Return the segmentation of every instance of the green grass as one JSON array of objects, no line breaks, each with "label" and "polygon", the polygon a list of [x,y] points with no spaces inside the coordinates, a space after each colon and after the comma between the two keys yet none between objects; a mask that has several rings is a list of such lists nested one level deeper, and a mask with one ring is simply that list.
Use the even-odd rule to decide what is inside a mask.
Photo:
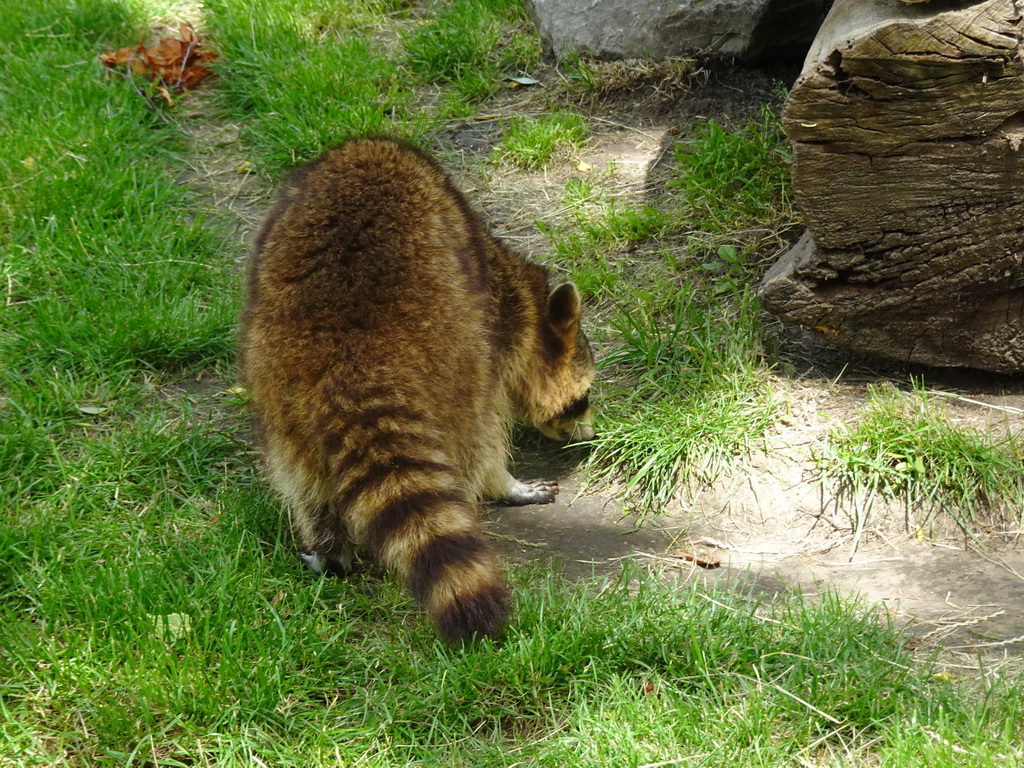
[{"label": "green grass", "polygon": [[538,228],[549,238],[552,248],[552,261],[568,272],[586,298],[601,300],[621,299],[630,292],[636,276],[630,276],[630,261],[623,253],[636,245],[659,239],[668,229],[668,216],[659,208],[649,205],[635,205],[618,201],[586,177],[571,179],[566,185],[562,200],[564,205],[560,221],[553,227],[538,221]]},{"label": "green grass", "polygon": [[584,265],[611,250],[618,250],[656,239],[667,229],[667,215],[657,208],[647,205],[634,206],[619,204],[612,200],[605,200],[597,205],[578,209],[572,213],[576,225],[569,229],[545,229],[552,241],[554,252],[560,263],[565,263],[572,267]]},{"label": "green grass", "polygon": [[[700,591],[627,570],[619,580],[567,585],[546,566],[512,570],[518,610],[505,640],[461,649],[443,646],[403,590],[371,568],[343,581],[314,579],[298,564],[279,503],[264,492],[246,444],[248,417],[231,390],[241,248],[189,186],[191,149],[178,125],[189,107],[170,110],[146,101],[145,88],[103,68],[96,54],[142,39],[171,6],[135,0],[0,1],[0,121],[6,146],[0,164],[0,626],[0,764],[14,766],[324,766],[891,765],[978,766],[1021,764],[1021,685],[1007,674],[962,681],[934,676],[877,613],[829,595],[817,602]],[[352,132],[378,129],[424,137],[446,113],[421,109],[412,93],[433,75],[410,69],[406,44],[384,33],[389,24],[414,33],[446,8],[383,0],[335,3],[208,0],[203,18],[222,57],[212,94],[244,131],[237,150],[272,175]],[[616,453],[639,494],[654,493],[744,451],[743,435],[757,436],[767,391],[756,361],[743,248],[724,246],[703,257],[700,280],[672,280],[694,257],[663,258],[662,288],[621,309],[615,320],[618,345],[605,363],[606,428],[627,450],[639,444],[682,446],[673,456]],[[669,250],[673,211],[606,204],[581,182],[570,191],[592,238],[611,250],[654,241]],[[519,5],[495,2],[472,7],[504,24],[486,64],[463,67],[445,89],[531,57],[537,41],[523,39]],[[580,250],[580,275],[595,251]]]},{"label": "green grass", "polygon": [[909,394],[892,388],[873,388],[868,402],[853,425],[836,425],[816,460],[823,479],[841,499],[851,502],[857,530],[864,526],[874,498],[902,501],[906,511],[906,527],[912,532],[929,535],[937,514],[950,515],[967,534],[974,535],[980,521],[991,516],[1016,522],[1024,505],[1024,443],[1019,432],[1000,437],[953,425],[942,403],[933,399],[918,385]]},{"label": "green grass", "polygon": [[[413,3],[351,0],[327,7],[316,0],[283,3],[276,0],[212,0],[204,5],[212,46],[223,55],[216,69],[220,76],[219,94],[229,115],[241,122],[260,167],[274,175],[352,136],[381,132],[421,142],[434,132],[443,118],[471,112],[473,104],[499,90],[504,76],[521,73],[540,60],[539,45],[521,31],[526,16],[520,4],[506,0],[455,0],[430,4],[419,10]],[[415,93],[429,84],[442,84],[449,89],[441,111],[424,110]],[[401,47],[384,41],[395,25],[404,30]]]},{"label": "green grass", "polygon": [[641,513],[648,514],[662,510],[680,488],[711,482],[740,464],[775,419],[775,406],[764,367],[760,365],[757,335],[756,303],[748,286],[736,286],[728,301],[709,299],[700,284],[684,283],[663,309],[664,298],[658,294],[635,306],[621,308],[612,320],[617,346],[600,361],[603,379],[608,381],[599,434],[590,458],[591,471],[599,478],[621,475],[630,498]]},{"label": "green grass", "polygon": [[694,138],[676,145],[675,156],[679,169],[677,178],[667,185],[675,192],[674,208],[683,225],[711,233],[728,233],[748,228],[777,229],[792,220],[788,145],[779,118],[765,106],[761,115],[732,131],[713,120],[697,128]]},{"label": "green grass", "polygon": [[[965,704],[979,694],[963,683],[933,677],[907,654],[900,634],[857,605],[827,594],[819,605],[788,598],[766,603],[749,596],[670,587],[628,571],[617,581],[571,591],[551,575],[525,571],[515,574],[520,611],[504,642],[467,649],[443,648],[394,585],[369,576],[342,581],[316,580],[300,574],[287,545],[261,521],[273,517],[272,502],[223,494],[216,508],[194,521],[187,535],[148,533],[176,546],[124,560],[146,529],[102,544],[91,535],[34,544],[6,531],[4,585],[6,618],[20,617],[6,639],[1,758],[9,764],[63,764],[170,765],[206,760],[217,764],[334,765],[369,757],[372,765],[505,765],[516,760],[533,765],[638,765],[699,755],[703,765],[786,765],[828,757],[883,762],[920,753],[929,765],[985,765],[984,759],[1019,759],[1021,695],[1009,681],[984,683],[981,707]],[[58,547],[68,556],[56,568],[41,567]],[[943,740],[968,753],[952,753]]]},{"label": "green grass", "polygon": [[[0,175],[11,180],[0,197],[2,269],[7,291],[0,334],[0,357],[22,369],[54,363],[92,370],[121,365],[156,367],[207,361],[228,355],[236,305],[225,297],[224,285],[231,283],[228,265],[219,256],[223,239],[206,227],[169,171],[173,153],[184,143],[138,95],[133,85],[107,73],[96,59],[101,46],[82,37],[95,12],[100,29],[121,21],[108,4],[94,9],[87,3],[74,6],[75,13],[49,14],[40,9],[35,19],[18,12],[24,30],[9,35],[2,98],[5,145]],[[48,105],[45,131],[39,128],[39,104]],[[45,34],[55,35],[60,44],[44,47]],[[29,31],[45,27],[43,35]],[[49,61],[39,61],[44,50]]]},{"label": "green grass", "polygon": [[5,128],[4,178],[13,180],[0,191],[0,256],[7,292],[0,313],[0,457],[0,502],[40,537],[111,509],[111,501],[163,493],[183,499],[198,494],[187,455],[194,450],[199,464],[214,463],[220,440],[202,431],[183,435],[166,419],[167,407],[154,393],[154,380],[176,376],[178,371],[226,363],[232,355],[238,296],[231,255],[224,255],[224,234],[195,215],[196,203],[177,182],[184,138],[139,96],[139,86],[103,69],[96,54],[139,36],[152,19],[134,4],[86,3],[7,7],[0,98],[0,122]]},{"label": "green grass", "polygon": [[216,68],[220,78],[219,94],[231,116],[241,122],[260,166],[273,173],[316,155],[328,147],[354,135],[383,132],[394,133],[416,139],[430,130],[429,122],[408,112],[409,94],[400,86],[401,75],[393,57],[362,30],[369,9],[365,3],[341,3],[342,12],[325,13],[324,3],[308,0],[288,4],[272,0],[241,2],[237,0],[213,0],[206,4],[211,43],[222,57]]},{"label": "green grass", "polygon": [[412,71],[423,76],[427,82],[456,82],[468,74],[483,69],[488,73],[491,54],[501,36],[501,29],[496,19],[486,12],[487,4],[478,0],[456,0],[450,4],[440,6],[436,14],[422,20],[405,42],[407,64]]},{"label": "green grass", "polygon": [[777,254],[782,237],[796,225],[791,202],[788,149],[779,119],[765,106],[760,117],[732,130],[712,120],[695,128],[695,137],[674,146],[675,169],[664,194],[652,196],[652,202],[639,205],[615,202],[598,184],[581,178],[568,183],[563,198],[571,217],[555,226],[544,226],[557,258],[574,266],[594,261],[602,272],[601,258],[645,244],[659,245],[672,272],[694,268],[708,272],[740,270],[745,281],[755,280],[761,251]]},{"label": "green grass", "polygon": [[547,114],[535,117],[523,116],[512,118],[505,128],[502,140],[495,151],[495,159],[526,169],[536,169],[546,166],[555,156],[583,147],[587,140],[587,128],[582,116],[570,110],[556,110]]},{"label": "green grass", "polygon": [[435,3],[429,6],[434,12],[424,17],[405,38],[404,66],[421,82],[447,86],[444,113],[453,116],[465,116],[475,113],[475,104],[499,92],[505,78],[525,74],[541,63],[542,51],[535,35],[523,31],[529,25],[522,5],[514,0],[453,0],[448,3]]}]

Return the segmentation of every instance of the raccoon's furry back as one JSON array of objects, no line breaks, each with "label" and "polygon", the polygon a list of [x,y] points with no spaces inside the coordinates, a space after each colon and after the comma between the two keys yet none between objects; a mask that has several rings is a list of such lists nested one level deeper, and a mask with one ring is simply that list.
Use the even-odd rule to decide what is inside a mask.
[{"label": "raccoon's furry back", "polygon": [[353,542],[402,576],[447,639],[498,634],[508,615],[510,598],[495,557],[481,531],[475,505],[484,494],[501,495],[512,481],[506,470],[506,422],[515,415],[562,411],[582,394],[574,384],[539,387],[529,384],[545,369],[562,368],[578,354],[579,342],[546,327],[542,318],[549,291],[546,271],[506,250],[492,238],[447,177],[433,162],[412,148],[386,139],[350,140],[298,172],[276,202],[256,240],[242,331],[242,372],[255,407],[269,478],[290,504],[297,541],[316,567],[348,567]]}]

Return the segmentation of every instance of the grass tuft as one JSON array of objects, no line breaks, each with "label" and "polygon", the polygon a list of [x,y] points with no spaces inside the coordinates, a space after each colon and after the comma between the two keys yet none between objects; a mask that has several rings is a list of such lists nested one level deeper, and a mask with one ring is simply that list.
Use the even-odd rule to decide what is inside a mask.
[{"label": "grass tuft", "polygon": [[756,225],[767,228],[792,217],[790,182],[790,160],[786,139],[779,118],[766,106],[758,119],[749,121],[739,129],[730,131],[714,120],[697,129],[695,139],[676,145],[675,156],[679,168],[677,177],[667,185],[674,191],[676,213],[687,225],[711,232],[726,232]]},{"label": "grass tuft", "polygon": [[509,163],[525,169],[536,169],[547,165],[553,158],[584,146],[587,141],[587,130],[583,118],[577,113],[567,110],[557,110],[539,117],[513,117],[505,128],[502,140],[495,150],[494,157],[496,161]]},{"label": "grass tuft", "polygon": [[617,333],[617,345],[600,363],[604,375],[613,377],[601,415],[601,424],[590,462],[597,479],[619,473],[642,514],[661,510],[674,496],[679,485],[711,482],[734,466],[773,422],[775,409],[765,370],[760,364],[756,332],[756,302],[748,286],[737,287],[731,303],[710,301],[699,286],[687,282],[680,288],[668,310],[621,309],[611,325]]},{"label": "grass tuft", "polygon": [[561,64],[571,90],[593,99],[638,92],[653,92],[663,99],[675,97],[696,83],[701,71],[695,59],[680,57],[667,57],[659,59],[630,59],[607,61],[586,58],[572,53]]},{"label": "grass tuft", "polygon": [[632,205],[611,199],[597,190],[585,179],[574,179],[567,184],[564,199],[568,205],[571,224],[554,227],[538,222],[538,228],[550,239],[554,261],[561,267],[568,268],[573,279],[585,296],[597,298],[616,296],[628,269],[628,259],[617,253],[659,237],[668,229],[667,216],[657,207],[646,205]]},{"label": "grass tuft", "polygon": [[[756,301],[750,289],[758,271],[752,263],[767,231],[778,233],[780,218],[788,217],[788,174],[778,121],[767,109],[760,120],[731,133],[713,122],[699,132],[695,141],[677,151],[678,171],[668,186],[673,193],[659,205],[626,206],[608,202],[586,182],[575,182],[564,195],[576,226],[546,229],[560,263],[568,264],[585,294],[618,299],[609,341],[613,348],[601,365],[612,379],[600,408],[603,420],[589,465],[596,478],[620,476],[641,513],[657,512],[674,497],[680,484],[709,483],[732,468],[756,445],[774,419],[775,407],[761,355]],[[623,276],[628,262],[620,253],[645,243],[655,244],[663,263],[641,262],[653,277],[650,292],[636,291],[637,275]]]},{"label": "grass tuft", "polygon": [[966,533],[973,535],[982,517],[993,514],[1019,522],[1024,502],[1024,445],[1019,434],[1010,433],[1000,439],[952,424],[946,409],[917,385],[910,394],[891,388],[872,388],[868,402],[855,424],[834,426],[824,450],[816,458],[823,480],[833,486],[839,498],[854,501],[854,509],[860,512],[854,526],[862,528],[874,497],[905,502],[908,530],[927,534],[930,521],[938,514],[949,514]]}]

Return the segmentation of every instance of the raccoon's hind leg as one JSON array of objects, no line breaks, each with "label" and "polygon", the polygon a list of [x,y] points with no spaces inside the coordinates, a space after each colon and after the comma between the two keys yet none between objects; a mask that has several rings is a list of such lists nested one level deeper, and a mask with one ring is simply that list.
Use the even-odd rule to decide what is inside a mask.
[{"label": "raccoon's hind leg", "polygon": [[299,549],[299,558],[313,573],[318,575],[326,573],[341,577],[351,571],[354,553],[354,545],[348,535],[343,518],[334,504],[327,503],[297,506],[292,512],[292,523]]},{"label": "raccoon's hind leg", "polygon": [[329,487],[322,476],[309,468],[301,459],[301,453],[290,441],[280,438],[278,433],[268,429],[264,435],[265,445],[264,450],[267,478],[272,486],[282,495],[288,509],[291,527],[301,561],[315,574],[327,572],[337,575],[345,574],[351,567],[354,548],[341,510],[333,503]]}]

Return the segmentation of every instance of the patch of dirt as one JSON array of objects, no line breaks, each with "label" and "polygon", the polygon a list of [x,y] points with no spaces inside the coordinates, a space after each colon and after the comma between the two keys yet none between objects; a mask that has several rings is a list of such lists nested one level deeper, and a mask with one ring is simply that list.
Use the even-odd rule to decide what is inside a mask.
[{"label": "patch of dirt", "polygon": [[247,249],[260,224],[268,206],[272,191],[270,185],[255,172],[253,159],[244,153],[244,144],[240,141],[241,126],[227,119],[219,112],[213,96],[212,84],[192,91],[184,97],[178,107],[187,117],[182,126],[192,145],[190,168],[182,175],[182,183],[188,183],[207,205],[201,212],[226,225],[235,240]]}]

